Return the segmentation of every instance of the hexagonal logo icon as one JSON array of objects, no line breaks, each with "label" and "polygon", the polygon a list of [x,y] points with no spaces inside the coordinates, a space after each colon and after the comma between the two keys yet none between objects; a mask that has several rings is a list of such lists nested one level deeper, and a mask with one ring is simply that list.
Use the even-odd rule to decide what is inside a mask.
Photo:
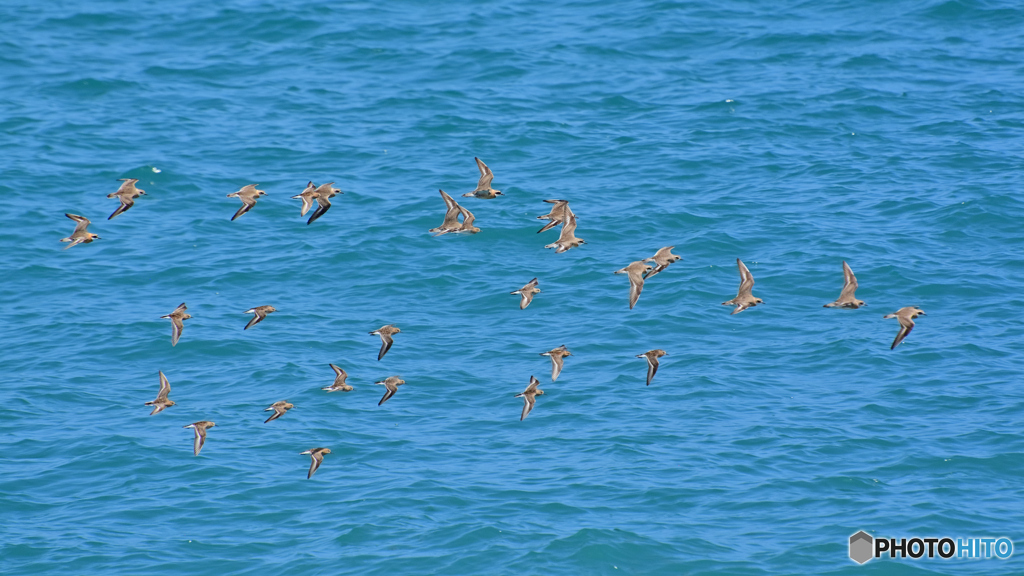
[{"label": "hexagonal logo icon", "polygon": [[873,558],[873,537],[862,530],[849,537],[849,557],[854,561],[862,565]]}]

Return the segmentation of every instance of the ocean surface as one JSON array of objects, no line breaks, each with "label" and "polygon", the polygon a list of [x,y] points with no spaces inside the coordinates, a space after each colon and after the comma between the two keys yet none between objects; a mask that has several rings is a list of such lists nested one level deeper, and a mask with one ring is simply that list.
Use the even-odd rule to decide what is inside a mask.
[{"label": "ocean surface", "polygon": [[[226,2],[5,2],[0,16],[0,574],[196,575],[339,574],[828,574],[1023,574],[1024,535],[1024,8],[1009,0],[582,2]],[[848,559],[847,538],[860,529],[879,537],[1009,537],[1021,548],[1008,560],[877,559],[861,567]],[[671,244],[683,259],[649,280],[634,310],[628,309],[629,281],[612,272]],[[570,200],[584,245],[562,254],[544,248],[559,232],[536,233],[553,197]],[[475,213],[479,235],[430,237],[445,213],[440,188]],[[308,226],[295,196],[310,180],[340,187],[330,212]],[[722,303],[737,294],[737,257],[749,266],[764,304],[734,316]],[[862,310],[823,309],[840,294],[844,259],[859,277]],[[928,312],[901,346],[889,351],[899,325],[881,316],[913,304]],[[118,178],[137,178],[146,195],[112,221]],[[475,156],[492,168],[498,199],[460,198],[478,179]],[[63,213],[84,214],[101,240],[61,250],[74,225]],[[252,182],[268,192],[248,214],[230,222],[240,202],[225,196]],[[168,376],[176,405],[149,417],[160,370]],[[518,397],[533,374],[546,392],[524,422]],[[183,301],[192,315],[176,348],[165,316]],[[402,329],[383,361],[370,331],[390,322]],[[544,352],[564,343],[573,353],[554,384]],[[654,347],[669,351],[649,388],[642,353]],[[535,277],[542,291],[525,311],[510,293]],[[346,369],[354,392],[323,393],[334,377],[328,362]],[[187,423],[216,421],[198,458]],[[382,407],[379,381],[393,374],[408,382]],[[248,331],[246,309],[267,303],[279,311]],[[304,449],[332,449],[311,481]],[[286,398],[296,407],[269,425],[263,408]]]}]

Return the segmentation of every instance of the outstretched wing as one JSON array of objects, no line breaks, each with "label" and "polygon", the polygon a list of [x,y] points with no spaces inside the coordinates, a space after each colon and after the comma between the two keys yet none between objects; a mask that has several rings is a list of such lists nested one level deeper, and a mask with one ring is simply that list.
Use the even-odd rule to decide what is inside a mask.
[{"label": "outstretched wing", "polygon": [[844,260],[843,264],[844,278],[844,285],[839,299],[842,300],[853,299],[858,285],[857,280],[852,270]]},{"label": "outstretched wing", "polygon": [[738,257],[737,260],[738,267],[741,278],[741,281],[738,292],[738,296],[751,295],[753,284],[754,286],[754,280],[749,270],[743,262]]}]

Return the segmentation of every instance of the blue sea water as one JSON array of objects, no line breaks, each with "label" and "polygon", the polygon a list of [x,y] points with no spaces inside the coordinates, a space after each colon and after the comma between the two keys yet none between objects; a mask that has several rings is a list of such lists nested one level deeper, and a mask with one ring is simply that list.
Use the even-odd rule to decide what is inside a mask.
[{"label": "blue sea water", "polygon": [[[1024,9],[1006,0],[716,2],[257,2],[11,2],[0,5],[0,299],[0,571],[4,574],[1022,574],[1024,549],[1008,560],[875,560],[859,567],[847,557],[847,539],[860,529],[880,537],[1003,536],[1024,543],[1023,295]],[[456,195],[474,188],[476,155],[488,163],[505,198],[457,198],[476,215],[479,235],[430,237],[445,212],[438,188]],[[561,255],[544,248],[558,233],[537,234],[549,197],[570,199],[586,244]],[[684,259],[648,281],[636,308],[629,311],[627,278],[611,272],[670,244]],[[308,226],[293,199],[310,179],[342,188],[330,212]],[[748,263],[763,305],[736,315],[720,304],[737,293],[736,257]],[[823,309],[841,291],[843,259],[856,271],[866,309]],[[881,316],[911,304],[928,312],[901,346],[889,351],[898,324]],[[110,222],[118,178],[138,178],[148,195]],[[84,214],[102,239],[61,251],[74,225],[63,213]],[[225,195],[251,182],[268,192],[248,214],[229,222],[240,203]],[[168,376],[176,406],[149,417],[160,370]],[[520,393],[533,374],[546,392],[522,423]],[[383,361],[371,331],[388,322],[403,329]],[[185,424],[204,419],[217,422],[198,458]],[[174,348],[167,314],[184,300],[192,317]],[[542,352],[563,344],[573,351],[556,383]],[[355,392],[328,394],[330,362],[345,368]],[[649,388],[641,353],[654,347],[669,351]],[[311,481],[302,451],[318,445],[333,449]],[[542,291],[525,311],[510,293],[535,276]],[[377,381],[392,374],[408,382],[382,407]],[[245,310],[265,303],[280,310],[248,331]],[[267,425],[265,407],[285,398],[296,406]]]}]

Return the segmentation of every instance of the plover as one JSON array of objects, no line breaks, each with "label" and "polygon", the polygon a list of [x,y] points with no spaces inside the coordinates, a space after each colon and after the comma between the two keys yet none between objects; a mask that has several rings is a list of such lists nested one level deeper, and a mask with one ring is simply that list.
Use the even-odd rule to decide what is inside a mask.
[{"label": "plover", "polygon": [[460,228],[455,232],[465,234],[475,234],[479,232],[480,228],[473,225],[475,218],[474,216],[470,211],[459,205],[458,208],[463,217],[463,222]]},{"label": "plover", "polygon": [[329,386],[320,389],[330,392],[339,391],[352,391],[354,388],[346,383],[347,373],[339,367],[333,364],[328,364],[334,371],[336,375],[334,382]]},{"label": "plover", "polygon": [[576,237],[574,233],[577,225],[576,216],[570,212],[567,221],[563,223],[559,239],[555,242],[544,247],[547,248],[556,248],[556,253],[561,253],[585,243],[586,241]]},{"label": "plover", "polygon": [[163,373],[159,370],[159,377],[160,387],[157,397],[152,401],[146,402],[145,405],[154,407],[150,415],[154,415],[171,406],[176,405],[174,401],[169,400],[168,396],[170,392],[170,387],[169,382]]},{"label": "plover", "polygon": [[117,197],[121,204],[108,218],[109,220],[126,211],[134,205],[134,199],[141,195],[146,195],[145,191],[134,186],[140,180],[136,179],[120,179],[123,183],[117,191],[107,195],[108,198]]},{"label": "plover", "polygon": [[517,290],[509,293],[513,295],[521,295],[520,308],[521,310],[526,308],[532,301],[534,295],[542,291],[537,287],[538,283],[538,279],[534,278],[521,288]]},{"label": "plover", "polygon": [[553,205],[548,215],[537,216],[537,219],[546,219],[550,221],[537,232],[541,233],[561,224],[569,219],[569,215],[573,213],[570,208],[567,200],[557,200],[548,199],[543,202],[555,204]]},{"label": "plover", "polygon": [[752,295],[752,288],[754,284],[754,280],[749,270],[741,260],[737,257],[737,262],[741,280],[737,295],[734,299],[721,303],[724,305],[729,305],[737,307],[730,314],[736,314],[745,310],[763,303],[763,300]]},{"label": "plover", "polygon": [[66,217],[71,219],[76,222],[76,228],[69,237],[60,239],[61,242],[70,242],[70,244],[63,249],[65,250],[75,245],[83,243],[90,243],[97,239],[101,239],[98,235],[87,231],[87,227],[91,222],[86,218],[75,214],[65,213]]},{"label": "plover", "polygon": [[666,351],[661,349],[654,349],[635,356],[639,358],[645,358],[648,364],[647,379],[647,385],[649,386],[659,367],[659,362],[658,358],[668,355]]},{"label": "plover", "polygon": [[645,273],[650,272],[653,268],[652,266],[645,264],[645,261],[635,261],[627,266],[614,272],[616,274],[627,274],[630,284],[630,301],[629,308],[633,309],[643,289],[644,283]]},{"label": "plover", "polygon": [[398,386],[405,384],[405,381],[397,376],[392,376],[380,381],[374,383],[376,384],[385,386],[386,390],[381,400],[379,401],[378,406],[380,406],[394,395],[397,391]]},{"label": "plover", "polygon": [[233,193],[227,194],[227,197],[237,197],[242,201],[243,205],[234,215],[231,219],[232,221],[250,210],[254,206],[261,195],[266,195],[265,191],[256,189],[257,184],[251,184],[245,186],[238,191]]},{"label": "plover", "polygon": [[300,216],[304,217],[309,210],[313,205],[316,199],[317,193],[317,186],[311,181],[309,181],[306,188],[299,194],[290,198],[295,199],[300,199],[302,202],[302,206]]},{"label": "plover", "polygon": [[492,199],[499,195],[504,195],[501,191],[492,189],[491,184],[494,177],[492,172],[486,164],[478,158],[474,157],[481,175],[476,188],[474,191],[463,194],[464,197],[474,196],[478,198]]},{"label": "plover", "polygon": [[182,427],[185,428],[193,428],[195,436],[194,439],[194,455],[197,457],[205,442],[208,428],[216,426],[215,422],[209,421],[199,421]]},{"label": "plover", "polygon": [[183,331],[183,321],[192,318],[189,314],[186,313],[187,307],[183,301],[172,313],[159,318],[166,319],[170,319],[172,323],[172,347],[176,345]]},{"label": "plover", "polygon": [[893,313],[883,316],[884,319],[897,318],[900,324],[900,328],[896,337],[891,346],[891,350],[901,343],[912,330],[915,326],[914,319],[920,315],[926,315],[924,311],[914,305],[908,307],[904,307]]},{"label": "plover", "polygon": [[653,270],[647,273],[644,278],[652,277],[665,269],[671,264],[682,259],[680,256],[670,253],[674,246],[667,246],[658,250],[654,256],[643,260],[643,262],[647,262],[654,261],[656,265]]},{"label": "plover", "polygon": [[524,404],[522,411],[520,420],[523,421],[533,409],[536,401],[536,396],[544,394],[544,391],[538,388],[539,382],[535,377],[531,375],[529,384],[523,392],[514,396],[523,398]]},{"label": "plover", "polygon": [[333,187],[333,182],[328,182],[317,187],[315,198],[318,204],[318,208],[314,212],[307,221],[307,225],[318,219],[331,208],[330,198],[338,194],[344,194],[341,190]]},{"label": "plover", "polygon": [[277,401],[263,411],[269,411],[273,410],[275,412],[263,423],[267,423],[281,417],[286,412],[294,407],[294,405],[286,401]]},{"label": "plover", "polygon": [[254,316],[246,325],[243,330],[246,330],[264,320],[269,314],[277,311],[273,306],[265,305],[249,309],[250,310],[245,311],[246,314],[254,314]]},{"label": "plover", "polygon": [[866,306],[865,302],[855,298],[855,292],[858,287],[857,279],[851,269],[845,261],[843,261],[844,284],[840,296],[836,301],[823,305],[823,307],[838,307],[843,308],[856,309],[862,306]]},{"label": "plover", "polygon": [[436,236],[438,236],[461,230],[462,226],[458,220],[460,213],[460,207],[454,199],[442,190],[439,191],[446,205],[446,210],[443,223],[439,226],[428,231]]},{"label": "plover", "polygon": [[541,355],[550,357],[552,364],[552,369],[551,378],[552,382],[555,382],[563,367],[564,358],[573,354],[563,344],[561,346],[552,350],[539,354]]},{"label": "plover", "polygon": [[383,357],[393,345],[393,335],[402,332],[399,328],[389,324],[374,331],[368,333],[372,335],[378,335],[382,342],[378,357],[378,361],[382,359]]},{"label": "plover", "polygon": [[320,466],[322,463],[325,454],[331,454],[331,449],[319,447],[301,452],[302,455],[311,455],[311,464],[307,475],[307,479],[310,479]]}]

